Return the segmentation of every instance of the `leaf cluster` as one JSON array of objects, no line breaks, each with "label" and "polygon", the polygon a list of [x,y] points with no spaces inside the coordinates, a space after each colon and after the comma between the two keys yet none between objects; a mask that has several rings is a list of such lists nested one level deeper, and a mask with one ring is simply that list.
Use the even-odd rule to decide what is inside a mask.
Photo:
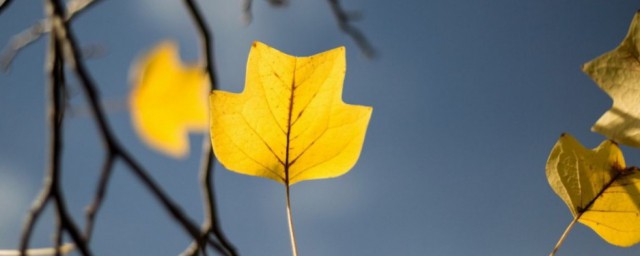
[{"label": "leaf cluster", "polygon": [[564,133],[553,148],[547,162],[546,173],[550,185],[556,194],[565,202],[574,218],[550,254],[554,255],[575,223],[579,222],[591,228],[606,241],[614,245],[627,247],[640,242],[640,170],[636,167],[627,167],[618,143],[633,147],[640,147],[640,13],[636,13],[625,38],[618,47],[583,65],[583,71],[593,79],[603,91],[613,99],[613,106],[593,125],[592,130],[607,137],[600,145],[592,150],[586,148],[570,135]]}]

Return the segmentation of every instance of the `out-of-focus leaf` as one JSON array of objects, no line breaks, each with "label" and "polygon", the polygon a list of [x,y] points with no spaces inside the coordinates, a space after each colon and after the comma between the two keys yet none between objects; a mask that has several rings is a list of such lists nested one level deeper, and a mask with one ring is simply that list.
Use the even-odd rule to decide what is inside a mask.
[{"label": "out-of-focus leaf", "polygon": [[341,47],[309,57],[296,57],[285,54],[264,44],[255,42],[250,52],[247,67],[245,90],[240,95],[222,91],[215,91],[210,95],[211,113],[211,133],[213,147],[217,157],[225,167],[239,173],[270,178],[288,186],[304,180],[335,177],[346,173],[356,162],[361,151],[372,109],[371,107],[345,104],[342,100],[342,87],[346,68],[345,49]]},{"label": "out-of-focus leaf", "polygon": [[136,130],[141,138],[151,147],[171,156],[179,158],[186,156],[189,150],[188,132],[193,131],[206,131],[208,124],[207,95],[209,91],[209,79],[202,65],[183,65],[179,57],[176,43],[166,41],[159,44],[146,55],[139,59],[132,72],[133,88],[130,95],[130,102],[131,114]]},{"label": "out-of-focus leaf", "polygon": [[607,140],[591,151],[583,146],[569,134],[563,134],[553,148],[548,160],[546,168],[546,173],[549,183],[558,196],[566,203],[574,217],[577,221],[590,227],[606,241],[617,246],[630,246],[640,242],[640,173],[637,168],[626,168],[624,158],[619,148],[614,142]]}]

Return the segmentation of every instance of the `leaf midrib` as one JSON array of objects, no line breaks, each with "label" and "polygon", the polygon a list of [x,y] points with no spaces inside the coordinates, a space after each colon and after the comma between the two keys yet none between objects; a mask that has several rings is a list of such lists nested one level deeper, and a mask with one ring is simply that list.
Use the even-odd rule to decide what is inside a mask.
[{"label": "leaf midrib", "polygon": [[290,183],[289,174],[289,169],[290,165],[289,161],[290,153],[290,139],[292,124],[291,126],[293,109],[295,91],[296,89],[295,82],[297,59],[294,58],[293,69],[292,73],[291,86],[289,102],[288,118],[287,123],[286,141],[285,158],[284,166],[285,178],[285,186],[289,187]]}]

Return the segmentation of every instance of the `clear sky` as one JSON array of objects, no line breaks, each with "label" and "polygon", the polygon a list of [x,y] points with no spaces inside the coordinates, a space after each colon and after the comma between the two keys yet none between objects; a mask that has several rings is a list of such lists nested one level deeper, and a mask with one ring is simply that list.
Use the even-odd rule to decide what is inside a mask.
[{"label": "clear sky", "polygon": [[[496,0],[462,1],[414,1],[344,0],[345,9],[359,11],[364,17],[356,23],[380,53],[374,61],[365,58],[350,38],[339,31],[326,0],[292,0],[287,8],[273,8],[261,0],[254,1],[254,22],[247,26],[242,22],[242,1],[199,1],[215,36],[215,57],[221,89],[237,92],[243,89],[246,60],[252,41],[259,40],[292,55],[309,55],[343,45],[347,48],[347,69],[343,98],[347,103],[373,106],[374,110],[360,160],[350,172],[339,178],[298,183],[292,187],[292,205],[301,256],[352,255],[547,255],[572,217],[564,203],[553,192],[547,182],[544,169],[549,152],[561,133],[569,132],[589,147],[595,147],[605,137],[589,131],[591,126],[611,105],[611,100],[580,69],[582,64],[619,45],[638,6],[634,1]],[[184,61],[197,60],[199,47],[195,30],[180,1],[158,0],[102,1],[77,19],[73,26],[82,46],[100,46],[105,55],[86,61],[110,110],[109,119],[119,138],[195,221],[202,218],[201,199],[197,178],[202,134],[192,135],[191,155],[185,160],[170,159],[143,145],[132,128],[129,114],[124,106],[130,86],[129,69],[133,60],[158,42],[169,38],[179,42]],[[0,248],[16,247],[24,215],[42,184],[46,155],[45,88],[43,65],[46,40],[42,40],[19,53],[8,74],[0,74]],[[99,214],[92,245],[97,255],[178,255],[191,241],[125,167],[118,163],[103,209]],[[222,228],[242,255],[290,255],[283,186],[273,181],[231,173],[218,165],[214,174]],[[66,120],[63,182],[71,211],[80,223],[93,191],[104,153],[91,118],[81,111],[87,107],[76,81],[71,79],[72,105],[78,112]],[[639,255],[640,247],[620,248],[608,244],[584,225],[576,226],[557,255]],[[10,38],[43,17],[42,1],[15,1],[0,17],[0,44],[6,44]],[[39,222],[32,246],[49,246],[54,222],[49,206],[47,215]],[[639,150],[623,148],[630,165],[640,165]]]}]

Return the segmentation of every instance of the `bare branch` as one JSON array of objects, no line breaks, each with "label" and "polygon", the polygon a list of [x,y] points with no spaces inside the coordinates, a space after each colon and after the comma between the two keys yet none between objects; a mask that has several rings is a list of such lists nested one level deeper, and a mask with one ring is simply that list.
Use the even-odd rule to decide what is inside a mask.
[{"label": "bare branch", "polygon": [[332,10],[337,20],[339,26],[341,30],[351,37],[356,43],[361,50],[364,55],[369,58],[375,58],[376,53],[373,47],[361,31],[355,27],[351,25],[351,22],[357,19],[359,19],[360,15],[355,15],[351,13],[346,12],[341,6],[339,0],[328,0]]},{"label": "bare branch", "polygon": [[[64,97],[63,89],[64,79],[63,61],[62,57],[61,48],[57,39],[52,36],[50,41],[49,60],[47,71],[49,75],[50,93],[49,119],[50,141],[50,160],[41,196],[37,199],[31,212],[27,219],[20,245],[20,255],[26,255],[31,233],[35,223],[39,217],[42,210],[50,200],[53,200],[55,206],[57,219],[57,230],[54,237],[54,249],[57,256],[61,253],[62,234],[66,230],[80,252],[84,255],[92,255],[84,239],[80,234],[77,227],[72,219],[68,214],[62,190],[60,188],[61,159],[62,155],[62,118],[64,109],[62,101]],[[49,4],[47,10],[49,16],[52,20],[59,19],[61,13],[55,13]],[[54,31],[57,35],[60,31]]]},{"label": "bare branch", "polygon": [[[211,232],[225,249],[227,255],[237,255],[235,248],[228,240],[220,228],[216,207],[214,188],[212,179],[214,171],[213,166],[214,156],[209,136],[205,136],[203,143],[203,151],[202,162],[200,172],[200,177],[205,209],[205,222],[203,225],[203,232],[202,236],[205,237]],[[210,83],[210,90],[216,89],[218,82],[215,67],[213,47],[213,36],[208,27],[196,3],[192,0],[183,0],[190,14],[193,19],[199,34],[201,47],[204,54],[205,68],[208,74]],[[191,252],[197,252],[201,243],[196,243],[195,250],[193,250],[194,246],[190,246]]]},{"label": "bare branch", "polygon": [[35,224],[39,218],[47,203],[51,198],[50,194],[51,188],[51,179],[47,176],[45,179],[45,183],[39,195],[34,202],[25,220],[19,247],[20,255],[24,255],[26,254],[29,243]]},{"label": "bare branch", "polygon": [[[333,13],[338,23],[339,28],[350,37],[353,39],[364,55],[368,58],[375,58],[377,53],[368,40],[360,30],[352,25],[351,23],[360,19],[361,17],[360,13],[354,12],[348,12],[343,9],[340,3],[340,0],[328,0]],[[253,18],[252,13],[252,6],[253,0],[244,0],[243,9],[244,19],[247,24],[251,23]],[[287,0],[267,0],[272,6],[277,7],[286,6],[289,1]]]},{"label": "bare branch", "polygon": [[249,24],[251,23],[253,19],[252,10],[252,5],[253,1],[251,0],[244,0],[243,5],[243,18],[245,22],[245,24]]},{"label": "bare branch", "polygon": [[220,245],[209,239],[200,239],[200,233],[198,229],[184,213],[164,192],[147,173],[135,159],[120,145],[107,122],[105,113],[102,107],[99,103],[98,91],[81,58],[75,37],[72,30],[70,30],[68,24],[62,20],[63,7],[60,0],[48,0],[52,4],[55,16],[52,22],[52,26],[55,31],[56,40],[60,42],[63,50],[66,62],[73,68],[79,80],[85,96],[88,100],[104,144],[108,153],[114,156],[114,158],[120,158],[129,168],[152,193],[160,202],[170,214],[185,230],[192,238],[197,240],[202,243],[207,242],[215,249],[222,252]]},{"label": "bare branch", "polygon": [[271,5],[276,7],[285,6],[289,3],[289,0],[267,0]]},{"label": "bare branch", "polygon": [[8,8],[8,7],[12,2],[12,0],[1,0],[0,5],[0,13],[1,15],[3,11]]},{"label": "bare branch", "polygon": [[[0,70],[6,72],[20,50],[29,45],[36,42],[42,35],[51,31],[51,27],[47,19],[43,19],[33,25],[29,28],[14,36],[6,47],[4,51],[0,56]],[[68,2],[65,20],[68,21],[78,14],[85,10],[93,4],[99,1],[97,0],[74,0]],[[6,1],[2,7],[8,5]]]},{"label": "bare branch", "polygon": [[[244,0],[243,5],[243,20],[244,18],[246,24],[250,24],[251,23],[253,18],[252,11],[252,6],[253,0]],[[289,1],[290,0],[267,0],[268,3],[273,7],[282,7],[288,5]]]},{"label": "bare branch", "polygon": [[86,239],[88,243],[91,239],[92,234],[96,216],[101,206],[105,196],[108,183],[109,183],[113,167],[114,159],[114,155],[110,153],[107,153],[107,157],[105,157],[104,165],[103,165],[93,201],[86,209],[86,222],[84,234]]}]

